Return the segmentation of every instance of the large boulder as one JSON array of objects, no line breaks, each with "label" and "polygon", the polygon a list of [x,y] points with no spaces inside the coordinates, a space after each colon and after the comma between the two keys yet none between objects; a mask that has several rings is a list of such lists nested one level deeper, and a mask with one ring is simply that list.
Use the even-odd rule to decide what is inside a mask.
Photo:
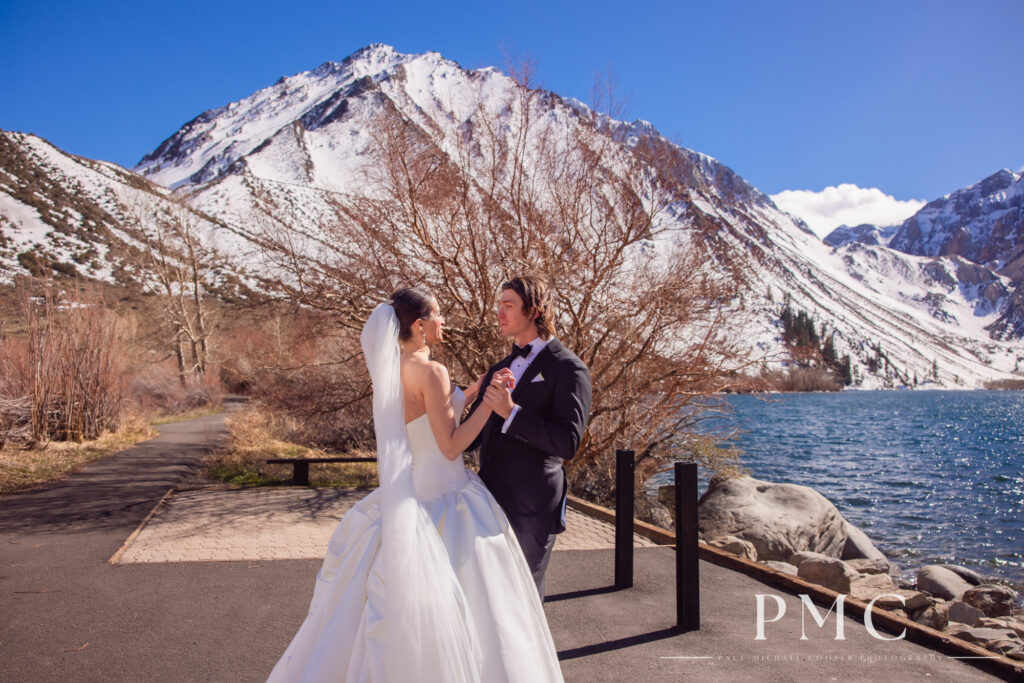
[{"label": "large boulder", "polygon": [[928,607],[932,605],[933,601],[921,592],[903,589],[895,588],[888,591],[875,601],[875,606],[882,609],[889,610],[903,609],[908,612],[914,612]]},{"label": "large boulder", "polygon": [[983,584],[965,591],[961,599],[967,604],[977,608],[987,617],[998,617],[1011,615],[1015,606],[1018,597],[1016,592],[1008,587],[996,584]]},{"label": "large boulder", "polygon": [[1012,619],[1001,619],[997,618],[983,617],[974,625],[979,627],[1009,629],[1013,631],[1024,640],[1024,624]]},{"label": "large boulder", "polygon": [[765,566],[779,572],[790,575],[796,576],[798,575],[798,571],[797,567],[787,562],[783,562],[774,560],[768,560],[761,563]]},{"label": "large boulder", "polygon": [[846,522],[832,503],[812,488],[793,484],[781,484],[762,481],[750,477],[714,478],[699,502],[699,533],[707,540],[731,535],[754,544],[759,560],[787,561],[795,552],[809,551],[837,558],[845,555],[876,558],[883,557],[863,534],[857,535],[856,528]]},{"label": "large boulder", "polygon": [[995,629],[980,627],[973,627],[971,628],[965,628],[952,631],[952,635],[969,642],[978,644],[984,647],[988,647],[995,643],[1006,642],[1012,643],[1014,647],[1022,644],[1021,639],[1012,630],[1004,629]]},{"label": "large boulder", "polygon": [[950,570],[936,565],[927,565],[917,573],[917,589],[925,591],[936,597],[948,600],[958,600],[972,586],[957,574]]}]

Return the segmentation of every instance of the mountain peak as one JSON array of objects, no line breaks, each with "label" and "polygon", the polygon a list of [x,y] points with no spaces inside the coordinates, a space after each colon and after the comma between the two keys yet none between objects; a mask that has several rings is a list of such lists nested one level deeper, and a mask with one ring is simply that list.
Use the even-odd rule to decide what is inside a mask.
[{"label": "mountain peak", "polygon": [[1004,168],[994,173],[961,192],[969,192],[974,189],[983,196],[990,195],[1008,188],[1020,179],[1020,175],[1015,173],[1011,169]]},{"label": "mountain peak", "polygon": [[869,245],[886,245],[897,230],[897,226],[878,226],[871,224],[861,224],[856,226],[840,225],[823,238],[825,244],[832,247],[839,247],[854,242]]},{"label": "mountain peak", "polygon": [[[986,264],[1001,272],[1008,265],[1018,261],[1024,252],[1024,184],[1019,173],[1004,168],[971,185],[929,203],[902,224],[889,246],[906,253],[927,256],[958,255],[978,263]],[[1006,273],[1021,282],[1024,274]]]}]

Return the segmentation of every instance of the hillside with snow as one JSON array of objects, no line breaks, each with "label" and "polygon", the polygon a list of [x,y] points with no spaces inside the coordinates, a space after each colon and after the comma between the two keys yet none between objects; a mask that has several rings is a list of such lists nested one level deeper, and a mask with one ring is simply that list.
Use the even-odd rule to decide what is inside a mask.
[{"label": "hillside with snow", "polygon": [[[115,164],[83,158],[65,152],[35,135],[0,130],[0,284],[10,284],[17,274],[64,278],[79,277],[137,289],[152,284],[140,254],[153,247],[153,241],[147,242],[144,223],[155,214],[168,214],[180,209],[190,216],[199,231],[214,249],[244,255],[252,250],[243,239],[215,219],[183,207],[169,190]],[[208,289],[232,297],[247,288],[244,263],[238,262],[213,271]],[[169,243],[165,246],[170,254],[175,246]]]},{"label": "hillside with snow", "polygon": [[169,195],[167,191],[116,165],[75,157],[32,135],[0,131],[0,279],[6,282],[16,273],[50,274],[54,272],[113,282],[131,280],[124,262],[132,247],[139,247],[124,227],[126,215],[123,204],[131,196],[145,195],[159,200]]},{"label": "hillside with snow", "polygon": [[[538,90],[525,106],[518,98],[515,82],[495,69],[466,70],[436,53],[408,55],[374,44],[337,63],[327,62],[313,70],[284,78],[246,98],[199,115],[142,158],[134,173],[95,162],[75,161],[91,188],[99,167],[184,198],[213,224],[220,245],[250,272],[266,274],[271,270],[254,247],[267,223],[266,207],[272,206],[282,224],[296,226],[296,239],[315,250],[325,221],[336,220],[333,198],[374,194],[375,151],[382,144],[381,120],[397,120],[413,128],[466,177],[483,184],[488,170],[468,151],[493,142],[495,136],[522,141],[529,159],[536,148],[582,125],[602,129],[617,146],[610,169],[642,148],[663,151],[653,172],[672,193],[658,219],[662,225],[681,234],[692,225],[711,226],[717,248],[742,262],[750,284],[741,301],[749,316],[741,333],[769,369],[791,364],[791,349],[783,342],[780,315],[784,304],[811,316],[823,337],[831,336],[837,355],[850,357],[854,385],[861,388],[915,386],[975,388],[990,380],[1020,377],[1024,367],[1024,329],[1009,327],[1004,335],[990,329],[1011,312],[1019,290],[1000,262],[980,264],[960,253],[905,253],[885,245],[887,238],[869,227],[826,244],[796,218],[778,209],[772,200],[714,158],[673,145],[646,122],[613,122],[576,101]],[[10,182],[0,187],[3,234],[19,241],[0,255],[17,268],[17,253],[52,228],[32,220],[31,206],[13,203]],[[82,273],[95,277],[107,274],[97,269]]]},{"label": "hillside with snow", "polygon": [[[970,186],[928,203],[900,225],[885,228],[869,225],[838,228],[825,238],[825,243],[838,248],[854,243],[884,245],[895,253],[926,257],[922,262],[929,264],[932,271],[946,273],[935,282],[946,292],[929,292],[930,309],[937,317],[952,315],[952,319],[981,328],[993,339],[1018,340],[1024,337],[1024,184],[1021,173],[1003,169]],[[974,302],[973,315],[947,313],[942,304],[963,298],[961,303]],[[892,253],[889,258],[903,258]]]}]

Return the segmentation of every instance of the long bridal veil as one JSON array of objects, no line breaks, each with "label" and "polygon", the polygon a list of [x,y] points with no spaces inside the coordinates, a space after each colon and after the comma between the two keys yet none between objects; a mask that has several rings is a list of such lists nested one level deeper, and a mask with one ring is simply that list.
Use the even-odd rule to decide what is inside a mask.
[{"label": "long bridal veil", "polygon": [[479,681],[482,667],[482,656],[464,596],[440,536],[415,494],[412,471],[413,461],[405,425],[404,404],[400,370],[399,322],[392,306],[386,303],[375,308],[361,332],[361,342],[373,386],[373,412],[376,437],[381,500],[382,547],[386,596],[385,611],[391,655],[386,663],[389,681]]}]

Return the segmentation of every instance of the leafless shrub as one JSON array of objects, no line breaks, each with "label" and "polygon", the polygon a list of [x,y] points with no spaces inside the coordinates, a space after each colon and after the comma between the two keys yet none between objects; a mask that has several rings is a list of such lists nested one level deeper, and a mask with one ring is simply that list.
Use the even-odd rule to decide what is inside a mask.
[{"label": "leafless shrub", "polygon": [[759,378],[762,391],[807,392],[827,391],[828,392],[841,391],[843,387],[841,382],[828,369],[821,367],[795,367],[790,369],[763,372]]},{"label": "leafless shrub", "polygon": [[121,361],[119,341],[115,333],[116,318],[96,295],[72,296],[49,285],[44,285],[33,292],[27,284],[20,292],[21,316],[26,328],[24,341],[4,339],[0,345],[0,398],[3,402],[5,435],[14,430],[27,431],[27,437],[38,444],[52,440],[92,440],[107,430],[116,430],[120,421],[125,393],[125,374]]},{"label": "leafless shrub", "polygon": [[[221,374],[226,384],[245,391],[268,412],[278,414],[289,428],[278,436],[283,439],[337,451],[345,451],[365,446],[372,441],[371,411],[366,399],[370,396],[369,380],[362,362],[358,339],[353,337],[350,330],[340,329],[331,317],[320,312],[299,310],[290,312],[277,311],[254,327],[239,327],[226,333],[221,344],[223,363]],[[295,419],[284,420],[283,415]]]},{"label": "leafless shrub", "polygon": [[180,414],[199,407],[216,406],[220,404],[224,393],[218,373],[214,372],[201,375],[191,373],[187,375],[185,385],[181,384],[177,365],[173,359],[166,359],[161,362],[139,362],[131,375],[130,392],[134,403],[143,415],[158,416]]},{"label": "leafless shrub", "polygon": [[[506,354],[507,344],[498,334],[493,318],[501,282],[525,271],[542,276],[552,285],[559,315],[557,336],[589,365],[595,390],[590,422],[578,455],[569,465],[574,488],[596,500],[609,500],[614,449],[634,448],[641,472],[650,473],[668,460],[692,453],[693,427],[708,409],[725,409],[717,394],[730,387],[749,360],[730,328],[742,322],[743,267],[722,241],[723,223],[688,204],[689,190],[670,144],[645,138],[633,140],[607,117],[565,106],[555,108],[561,118],[541,115],[552,110],[545,94],[521,82],[500,111],[484,98],[454,136],[427,124],[420,125],[389,108],[372,124],[375,138],[363,194],[326,196],[331,213],[314,227],[297,220],[286,200],[270,190],[260,193],[254,219],[266,261],[279,277],[281,291],[298,304],[327,313],[340,346],[333,362],[361,366],[356,336],[369,311],[400,285],[417,284],[435,291],[448,321],[449,339],[439,353],[458,379],[467,383]],[[667,208],[690,212],[686,227],[665,220]],[[314,360],[297,358],[309,369]]]}]

